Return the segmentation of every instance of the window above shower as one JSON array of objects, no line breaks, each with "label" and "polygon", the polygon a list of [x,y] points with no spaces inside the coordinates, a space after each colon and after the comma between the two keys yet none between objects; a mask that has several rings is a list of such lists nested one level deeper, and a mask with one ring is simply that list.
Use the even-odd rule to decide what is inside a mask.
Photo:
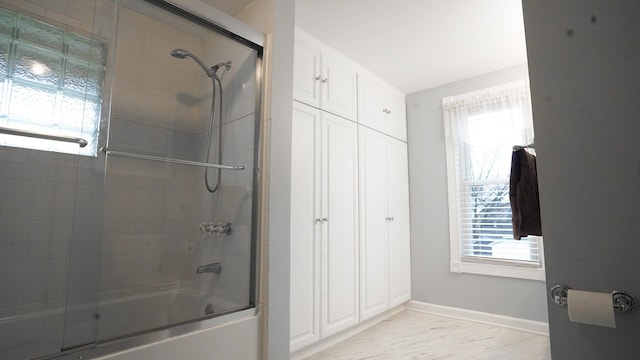
[{"label": "window above shower", "polygon": [[95,156],[97,152],[102,96],[107,54],[107,47],[105,43],[25,15],[12,12],[6,9],[0,9],[0,129],[0,145],[65,153]]}]

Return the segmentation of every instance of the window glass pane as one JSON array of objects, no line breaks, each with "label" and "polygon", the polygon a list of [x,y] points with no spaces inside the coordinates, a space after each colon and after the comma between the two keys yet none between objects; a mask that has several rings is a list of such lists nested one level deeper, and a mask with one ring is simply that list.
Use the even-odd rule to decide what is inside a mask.
[{"label": "window glass pane", "polygon": [[35,81],[52,86],[57,86],[59,81],[60,75],[62,68],[62,56],[57,54],[51,53],[47,51],[26,45],[18,45],[16,51],[16,59],[14,76],[18,78],[26,79]]},{"label": "window glass pane", "polygon": [[76,34],[70,33],[68,36],[68,46],[67,50],[69,55],[82,59],[90,61],[97,64],[102,64],[106,62],[106,50],[102,44],[93,40]]},{"label": "window glass pane", "polygon": [[40,123],[44,122],[51,123],[55,115],[56,99],[56,90],[51,90],[23,85],[19,83],[14,83],[12,87],[9,109],[9,114],[10,118],[16,118],[27,121]]},{"label": "window glass pane", "polygon": [[0,75],[5,76],[7,75],[8,55],[9,57],[10,40],[0,36]]},{"label": "window glass pane", "polygon": [[102,91],[102,85],[104,76],[104,72],[102,67],[91,65],[85,61],[81,62],[70,59],[67,59],[66,69],[65,67],[64,85],[63,85],[66,90],[71,90],[94,96],[100,96]]},{"label": "window glass pane", "polygon": [[13,21],[14,21],[14,17],[12,13],[4,9],[0,9],[0,33],[5,34],[6,34],[11,37],[14,26]]},{"label": "window glass pane", "polygon": [[21,42],[25,41],[58,51],[63,51],[64,39],[64,31],[52,26],[37,20],[25,17],[20,17],[19,24],[18,38]]},{"label": "window glass pane", "polygon": [[59,119],[59,124],[62,126],[68,126],[83,129],[93,129],[97,127],[97,123],[99,116],[99,107],[97,101],[86,101],[84,97],[79,97],[66,94],[62,96],[61,115]]}]

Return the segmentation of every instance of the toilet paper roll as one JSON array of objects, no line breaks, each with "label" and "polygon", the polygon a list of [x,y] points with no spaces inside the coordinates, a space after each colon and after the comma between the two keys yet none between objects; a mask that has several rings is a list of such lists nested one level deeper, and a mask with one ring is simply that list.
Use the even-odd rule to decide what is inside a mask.
[{"label": "toilet paper roll", "polygon": [[613,305],[613,299],[611,293],[604,293],[581,291],[569,289],[567,296],[568,311],[570,321],[587,324],[612,328],[616,327]]}]

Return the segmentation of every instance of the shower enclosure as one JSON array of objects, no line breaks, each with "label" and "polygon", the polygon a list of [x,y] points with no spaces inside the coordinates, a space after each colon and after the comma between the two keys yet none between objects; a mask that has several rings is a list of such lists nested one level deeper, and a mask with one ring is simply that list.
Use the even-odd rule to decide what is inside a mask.
[{"label": "shower enclosure", "polygon": [[162,0],[63,0],[54,2],[34,0],[0,0],[0,243],[0,359],[33,359],[62,357],[108,346],[135,338],[137,344],[156,339],[161,331],[173,335],[207,327],[218,318],[223,320],[256,306],[260,75],[263,47]]}]

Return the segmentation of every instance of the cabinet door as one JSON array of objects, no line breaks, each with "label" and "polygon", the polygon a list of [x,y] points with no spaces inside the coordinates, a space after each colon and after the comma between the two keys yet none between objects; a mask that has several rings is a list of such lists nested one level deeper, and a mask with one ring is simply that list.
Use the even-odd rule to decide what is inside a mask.
[{"label": "cabinet door", "polygon": [[410,299],[411,291],[410,246],[409,192],[408,183],[408,163],[406,143],[387,137],[387,151],[388,207],[389,215],[392,219],[389,223],[388,247],[389,257],[389,306],[394,307]]},{"label": "cabinet door", "polygon": [[319,321],[320,304],[320,223],[315,221],[320,216],[320,136],[320,111],[295,101],[293,101],[292,138],[291,218],[290,285],[290,330],[291,352],[318,341],[320,336]]},{"label": "cabinet door", "polygon": [[322,144],[323,148],[322,171],[322,212],[325,220],[322,226],[322,318],[321,337],[326,337],[357,323],[359,318],[358,313],[359,292],[358,277],[358,183],[357,148],[357,125],[352,122],[322,111]]},{"label": "cabinet door", "polygon": [[382,87],[378,82],[364,76],[360,76],[358,79],[358,123],[379,131],[384,132],[385,128],[386,111],[384,94],[385,93]]},{"label": "cabinet door", "polygon": [[387,213],[387,185],[386,178],[387,174],[385,145],[387,136],[379,132],[360,126],[359,130],[360,170],[360,261],[360,311],[361,321],[381,313],[388,309],[388,268],[387,231],[388,226]]},{"label": "cabinet door", "polygon": [[406,141],[407,137],[406,128],[406,109],[405,100],[394,95],[389,94],[386,99],[387,107],[389,111],[385,119],[385,133],[398,139]]},{"label": "cabinet door", "polygon": [[293,76],[294,80],[293,89],[293,98],[304,103],[317,107],[321,106],[320,105],[321,56],[320,51],[302,41],[296,40],[294,47],[294,71]]},{"label": "cabinet door", "polygon": [[357,120],[357,74],[355,69],[346,61],[340,57],[325,53],[322,54],[321,108],[326,111],[336,114],[348,119],[355,121]]}]

